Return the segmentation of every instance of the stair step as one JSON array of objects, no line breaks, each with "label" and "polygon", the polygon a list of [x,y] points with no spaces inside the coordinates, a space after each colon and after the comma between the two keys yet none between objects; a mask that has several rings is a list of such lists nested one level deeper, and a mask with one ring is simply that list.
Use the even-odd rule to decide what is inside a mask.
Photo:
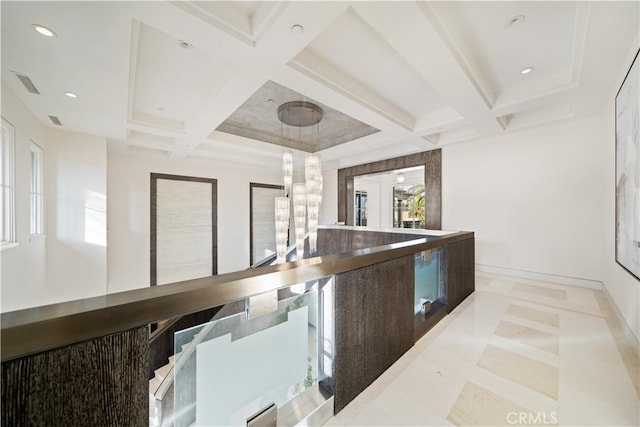
[{"label": "stair step", "polygon": [[175,361],[176,355],[173,355],[169,357],[169,364],[171,365],[175,365]]},{"label": "stair step", "polygon": [[172,364],[167,364],[154,371],[156,376],[160,381],[164,380],[171,371],[172,369]]},{"label": "stair step", "polygon": [[149,380],[149,392],[150,396],[154,396],[158,389],[161,383],[161,381],[156,377],[155,377]]}]

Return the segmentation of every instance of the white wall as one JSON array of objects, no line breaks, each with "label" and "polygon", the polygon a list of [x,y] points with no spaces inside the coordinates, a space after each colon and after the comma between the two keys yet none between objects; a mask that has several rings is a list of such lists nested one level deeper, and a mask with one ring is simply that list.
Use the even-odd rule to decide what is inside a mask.
[{"label": "white wall", "polygon": [[522,272],[533,272],[570,278],[600,281],[602,277],[602,201],[604,174],[604,151],[602,121],[599,116],[579,120],[443,148],[443,229],[474,230],[476,238],[476,263],[482,266],[495,267]]},{"label": "white wall", "polygon": [[337,221],[337,212],[338,208],[337,199],[337,189],[338,181],[336,169],[329,169],[327,170],[323,170],[323,194],[322,203],[320,207],[319,220],[319,224],[335,224]]},{"label": "white wall", "polygon": [[35,305],[44,300],[43,294],[46,290],[46,261],[45,257],[46,243],[45,237],[30,239],[30,206],[29,202],[30,180],[30,160],[29,153],[31,141],[37,142],[47,153],[45,128],[18,98],[6,84],[2,81],[2,116],[15,127],[15,146],[16,226],[18,246],[2,250],[0,254],[1,285],[1,308],[2,312],[10,311]]},{"label": "white wall", "polygon": [[[605,167],[604,192],[602,202],[604,209],[603,227],[604,231],[603,254],[603,284],[609,294],[637,340],[640,341],[640,280],[636,279],[615,262],[615,188],[616,184],[615,163],[615,95],[624,78],[627,68],[621,71],[617,82],[605,107],[604,128],[604,147],[603,160]],[[634,48],[624,66],[629,67],[637,50]]]},{"label": "white wall", "polygon": [[47,128],[47,149],[44,157],[48,165],[45,177],[47,184],[47,287],[44,297],[51,302],[55,302],[86,298],[105,294],[107,274],[106,222],[107,210],[107,182],[106,178],[107,164],[106,138],[57,129]]},{"label": "white wall", "polygon": [[367,226],[381,227],[381,212],[382,208],[381,199],[381,187],[382,183],[362,178],[354,178],[354,191],[363,191],[367,193]]},{"label": "white wall", "polygon": [[[106,293],[106,198],[106,139],[100,137],[47,128],[28,110],[11,89],[3,83],[2,88],[2,115],[15,126],[16,146],[15,170],[16,174],[16,218],[18,246],[1,251],[2,281],[2,312],[100,295]],[[30,239],[29,228],[30,209],[29,202],[30,170],[29,149],[32,140],[44,149],[45,219],[45,236]]]},{"label": "white wall", "polygon": [[164,173],[217,179],[218,201],[218,273],[224,273],[246,269],[249,265],[249,182],[280,185],[281,177],[279,173],[265,172],[253,169],[217,164],[210,161],[191,159],[174,159],[145,150],[139,151],[134,149],[122,151],[114,150],[109,152],[108,171],[108,196],[109,204],[108,227],[108,293],[116,292],[149,286],[150,274],[150,173]]}]

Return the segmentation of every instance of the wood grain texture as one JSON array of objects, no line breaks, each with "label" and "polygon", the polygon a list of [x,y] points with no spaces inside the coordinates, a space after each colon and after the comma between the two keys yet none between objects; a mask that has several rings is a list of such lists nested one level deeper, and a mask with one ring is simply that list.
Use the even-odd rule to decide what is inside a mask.
[{"label": "wood grain texture", "polygon": [[335,289],[335,329],[334,390],[335,395],[334,408],[335,414],[343,408],[406,352],[414,343],[413,305],[414,259],[413,255],[400,258],[347,272],[336,276]]},{"label": "wood grain texture", "polygon": [[148,355],[148,327],[138,328],[2,363],[2,426],[148,426],[148,381],[147,377]]},{"label": "wood grain texture", "polygon": [[429,239],[429,236],[411,234],[409,228],[407,234],[403,233],[362,230],[338,229],[328,229],[318,229],[318,255],[325,255],[351,251],[394,243],[423,238]]},{"label": "wood grain texture", "polygon": [[475,290],[475,239],[473,238],[447,245],[447,256],[448,292],[447,311],[450,312],[456,307]]}]

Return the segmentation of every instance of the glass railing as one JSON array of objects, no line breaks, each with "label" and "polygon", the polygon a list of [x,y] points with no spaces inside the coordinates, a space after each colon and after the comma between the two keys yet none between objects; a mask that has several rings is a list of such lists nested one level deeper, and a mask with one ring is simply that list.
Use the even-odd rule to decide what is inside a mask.
[{"label": "glass railing", "polygon": [[[20,403],[18,411],[3,411],[8,424],[19,426],[21,417],[44,390],[49,394],[51,366],[67,367],[70,353],[92,368],[81,376],[70,375],[64,379],[71,391],[63,404],[35,413],[41,425],[60,425],[56,416],[72,406],[75,418],[89,424],[98,407],[134,424],[143,424],[147,416],[151,425],[257,425],[269,418],[281,425],[322,425],[335,410],[340,411],[400,357],[421,336],[474,289],[474,233],[462,232],[430,236],[416,232],[410,241],[374,231],[344,228],[336,229],[337,236],[324,229],[327,253],[301,260],[220,275],[2,314],[2,367],[18,373],[3,383],[3,401]],[[176,355],[173,362],[156,370],[151,380],[146,373],[149,365],[148,324],[213,308],[222,307],[209,322],[175,335]],[[80,384],[84,378],[104,374],[104,365],[117,381],[108,382],[88,396]],[[24,374],[24,363],[36,364],[43,353],[53,363]],[[401,292],[401,298],[386,299]],[[415,321],[411,337],[411,316]],[[406,327],[400,331],[388,325]]]},{"label": "glass railing", "polygon": [[325,386],[331,383],[333,356],[333,276],[262,294],[244,301],[247,310],[175,333],[174,398],[174,426],[227,426],[260,424],[266,418],[276,418],[279,425],[294,425],[303,420],[315,417],[315,424],[320,424],[333,414],[333,406],[326,408],[333,392]]}]

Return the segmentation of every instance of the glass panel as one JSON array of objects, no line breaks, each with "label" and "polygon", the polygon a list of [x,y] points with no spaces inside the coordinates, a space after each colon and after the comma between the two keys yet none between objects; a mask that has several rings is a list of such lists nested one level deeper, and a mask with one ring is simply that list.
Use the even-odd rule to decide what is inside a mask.
[{"label": "glass panel", "polygon": [[414,314],[420,318],[425,319],[431,315],[446,304],[446,288],[441,276],[441,249],[434,249],[418,253],[415,256],[414,309]]},{"label": "glass panel", "polygon": [[[333,357],[332,333],[328,338],[322,325],[325,307],[333,307],[332,296],[333,278],[326,278],[278,291],[277,309],[256,318],[247,311],[231,315],[175,334],[174,420],[176,426],[189,425],[246,425],[248,419],[274,403],[278,409],[278,425],[293,425],[315,410],[322,400],[316,396],[326,396],[326,389],[320,382],[327,383],[327,361],[321,367],[320,358]],[[293,289],[303,292],[298,295]]]}]

